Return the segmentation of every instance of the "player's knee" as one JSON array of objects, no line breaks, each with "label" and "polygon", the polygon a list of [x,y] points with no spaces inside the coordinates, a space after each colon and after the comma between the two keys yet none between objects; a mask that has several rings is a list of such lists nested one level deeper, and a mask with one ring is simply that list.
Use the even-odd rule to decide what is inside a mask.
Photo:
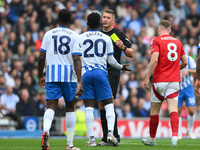
[{"label": "player's knee", "polygon": [[100,101],[98,103],[100,111],[101,110],[105,110],[103,103]]},{"label": "player's knee", "polygon": [[157,110],[151,109],[150,115],[158,115],[159,113],[159,111]]},{"label": "player's knee", "polygon": [[47,100],[47,109],[51,109],[55,111],[56,111],[58,101],[53,100],[49,100],[48,102]]},{"label": "player's knee", "polygon": [[102,102],[104,106],[110,104],[114,103],[113,102],[113,99],[111,98],[107,99],[102,101]]},{"label": "player's knee", "polygon": [[178,109],[178,114],[180,117],[181,114],[181,110],[183,109],[179,108]]},{"label": "player's knee", "polygon": [[193,116],[195,111],[196,110],[190,110],[188,111],[190,116]]}]

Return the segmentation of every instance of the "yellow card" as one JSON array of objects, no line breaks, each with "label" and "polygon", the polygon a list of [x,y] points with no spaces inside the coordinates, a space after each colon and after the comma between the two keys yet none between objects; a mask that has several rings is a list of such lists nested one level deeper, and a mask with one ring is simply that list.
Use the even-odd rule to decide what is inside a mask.
[{"label": "yellow card", "polygon": [[116,43],[117,40],[119,40],[119,37],[114,33],[110,36],[112,40]]}]

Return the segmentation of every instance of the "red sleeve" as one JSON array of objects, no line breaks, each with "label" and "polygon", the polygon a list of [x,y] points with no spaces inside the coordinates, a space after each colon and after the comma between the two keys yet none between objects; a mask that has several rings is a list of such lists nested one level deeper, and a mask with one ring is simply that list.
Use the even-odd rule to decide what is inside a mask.
[{"label": "red sleeve", "polygon": [[159,52],[159,44],[157,43],[159,43],[157,38],[153,38],[155,39],[152,39],[151,44],[151,54],[155,52]]}]

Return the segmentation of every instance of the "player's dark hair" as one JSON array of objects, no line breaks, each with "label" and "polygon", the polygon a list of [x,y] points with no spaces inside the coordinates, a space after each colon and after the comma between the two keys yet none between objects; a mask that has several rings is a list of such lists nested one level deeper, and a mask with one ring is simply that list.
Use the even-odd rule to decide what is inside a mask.
[{"label": "player's dark hair", "polygon": [[58,23],[61,25],[69,25],[69,24],[71,21],[71,12],[66,9],[63,9],[59,11],[58,18]]},{"label": "player's dark hair", "polygon": [[95,29],[99,27],[100,26],[100,22],[101,18],[100,14],[96,12],[93,12],[89,14],[87,18],[87,25],[88,25],[90,29]]},{"label": "player's dark hair", "polygon": [[166,29],[171,29],[171,23],[167,20],[162,20],[161,22],[160,20],[159,26],[162,26]]},{"label": "player's dark hair", "polygon": [[102,12],[104,13],[108,13],[113,15],[114,18],[115,16],[115,12],[111,9],[106,9]]}]

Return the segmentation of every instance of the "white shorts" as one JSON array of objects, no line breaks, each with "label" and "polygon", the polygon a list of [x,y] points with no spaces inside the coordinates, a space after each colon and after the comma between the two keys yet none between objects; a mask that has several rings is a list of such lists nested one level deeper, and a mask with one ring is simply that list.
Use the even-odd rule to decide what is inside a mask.
[{"label": "white shorts", "polygon": [[158,103],[160,103],[164,101],[162,100],[169,99],[173,99],[178,101],[179,89],[179,82],[161,82],[157,83],[153,83],[152,85],[151,92],[151,102]]}]

